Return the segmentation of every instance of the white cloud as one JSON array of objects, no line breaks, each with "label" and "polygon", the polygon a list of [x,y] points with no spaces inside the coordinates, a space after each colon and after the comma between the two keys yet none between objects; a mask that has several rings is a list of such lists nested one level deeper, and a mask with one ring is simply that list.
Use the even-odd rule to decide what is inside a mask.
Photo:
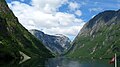
[{"label": "white cloud", "polygon": [[89,11],[91,12],[102,11],[104,9],[99,7],[97,8],[90,8]]},{"label": "white cloud", "polygon": [[80,6],[78,3],[74,2],[70,2],[69,5],[69,9],[73,11],[81,7]]},{"label": "white cloud", "polygon": [[69,35],[70,36],[76,36],[76,33],[80,32],[79,31],[80,28],[81,30],[82,26],[72,26],[70,27],[54,27],[49,29],[45,29],[45,32],[48,32],[49,34],[57,32],[55,33],[58,34],[63,34],[67,36]]},{"label": "white cloud", "polygon": [[67,0],[32,0],[31,4],[37,9],[44,12],[49,13],[51,13],[56,12],[57,8],[58,8],[63,4],[67,3]]},{"label": "white cloud", "polygon": [[79,10],[76,10],[75,14],[79,16],[83,15],[81,14],[83,13]]},{"label": "white cloud", "polygon": [[[85,23],[82,19],[76,18],[74,14],[65,13],[61,12],[58,12],[58,8],[63,4],[66,4],[67,0],[50,0],[52,1],[48,0],[32,0],[31,4],[33,5],[31,6],[27,4],[23,3],[22,3],[18,1],[14,1],[10,3],[9,2],[9,7],[12,9],[14,13],[18,18],[20,22],[23,26],[29,30],[32,29],[36,29],[41,30],[46,33],[49,34],[63,34],[67,36],[76,36],[81,28],[84,24]],[[77,15],[81,15],[80,14],[79,10],[78,13],[76,12]]]}]

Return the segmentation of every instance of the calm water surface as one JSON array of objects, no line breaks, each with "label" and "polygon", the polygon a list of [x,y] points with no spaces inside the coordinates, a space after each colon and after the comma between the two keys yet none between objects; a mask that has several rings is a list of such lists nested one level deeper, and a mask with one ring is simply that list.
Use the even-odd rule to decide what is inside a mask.
[{"label": "calm water surface", "polygon": [[[2,64],[4,63],[0,63],[0,67],[114,67],[114,64],[109,64],[109,61],[111,61],[106,59],[98,60],[93,59],[95,60],[87,59],[79,59],[65,58],[53,58],[45,59],[37,58],[33,58],[35,59],[31,59],[25,62],[21,63],[17,62],[19,61],[14,61],[6,63]],[[118,67],[120,67],[120,64],[119,65]],[[119,64],[120,62],[119,63],[118,61]]]}]

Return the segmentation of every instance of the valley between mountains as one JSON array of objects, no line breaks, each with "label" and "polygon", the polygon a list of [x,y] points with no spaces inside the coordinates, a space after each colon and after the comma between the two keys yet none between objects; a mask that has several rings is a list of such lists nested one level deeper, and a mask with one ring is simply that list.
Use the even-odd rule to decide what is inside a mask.
[{"label": "valley between mountains", "polygon": [[120,10],[114,11],[116,10],[108,10],[100,13],[91,19],[85,24],[76,37],[72,43],[69,38],[61,34],[53,35],[46,34],[43,32],[39,30],[33,29],[28,31],[28,30],[19,23],[18,19],[9,8],[5,0],[0,0],[0,59],[7,60],[15,59],[19,59],[20,61],[21,56],[22,56],[20,52],[21,52],[32,58],[35,57],[45,58],[49,58],[58,56],[62,56],[74,58],[110,58],[116,53],[118,58],[120,58]]}]

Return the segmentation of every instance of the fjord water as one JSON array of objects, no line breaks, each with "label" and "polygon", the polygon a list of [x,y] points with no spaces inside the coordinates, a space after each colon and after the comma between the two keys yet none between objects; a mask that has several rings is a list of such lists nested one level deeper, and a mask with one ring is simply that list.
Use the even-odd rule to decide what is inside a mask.
[{"label": "fjord water", "polygon": [[[1,64],[0,63],[0,67],[114,67],[114,64],[109,64],[110,59],[100,59],[102,60],[94,59],[79,59],[65,58],[51,58],[47,59],[43,58],[45,59],[41,58],[33,58],[35,59],[31,59],[25,62],[21,63],[20,63],[17,61],[13,61],[9,63]],[[119,61],[118,63],[120,63]]]},{"label": "fjord water", "polygon": [[46,67],[114,67],[113,63],[112,66],[110,63],[109,65],[109,60],[102,60],[88,59],[83,59],[75,58],[77,59],[67,58],[51,58],[53,59],[48,59],[48,62]]}]

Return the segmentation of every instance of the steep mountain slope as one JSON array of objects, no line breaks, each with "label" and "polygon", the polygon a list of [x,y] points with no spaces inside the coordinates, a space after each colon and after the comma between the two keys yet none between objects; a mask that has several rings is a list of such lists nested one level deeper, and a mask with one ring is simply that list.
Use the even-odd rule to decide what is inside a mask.
[{"label": "steep mountain slope", "polygon": [[29,56],[34,57],[32,56],[48,57],[52,57],[52,53],[47,49],[45,47],[42,43],[31,34],[19,23],[17,18],[15,17],[13,13],[8,7],[5,1],[6,0],[0,0],[0,58],[5,58],[9,57],[8,58],[12,57],[15,58],[19,58],[20,56],[19,50],[20,51],[21,51],[28,55]]},{"label": "steep mountain slope", "polygon": [[69,56],[72,57],[90,57],[101,58],[99,57],[104,58],[109,58],[113,56],[115,52],[116,53],[118,54],[116,55],[120,55],[120,10],[116,11],[108,10],[110,11],[105,11],[100,13],[93,18],[87,23],[85,24],[78,35],[75,39],[73,43],[73,46],[70,51]]},{"label": "steep mountain slope", "polygon": [[70,47],[71,46],[70,43],[70,39],[67,37],[63,35],[52,35],[44,34],[44,32],[37,30],[34,29],[29,31],[35,36],[47,47],[54,53],[58,54],[57,55],[65,53]]}]

